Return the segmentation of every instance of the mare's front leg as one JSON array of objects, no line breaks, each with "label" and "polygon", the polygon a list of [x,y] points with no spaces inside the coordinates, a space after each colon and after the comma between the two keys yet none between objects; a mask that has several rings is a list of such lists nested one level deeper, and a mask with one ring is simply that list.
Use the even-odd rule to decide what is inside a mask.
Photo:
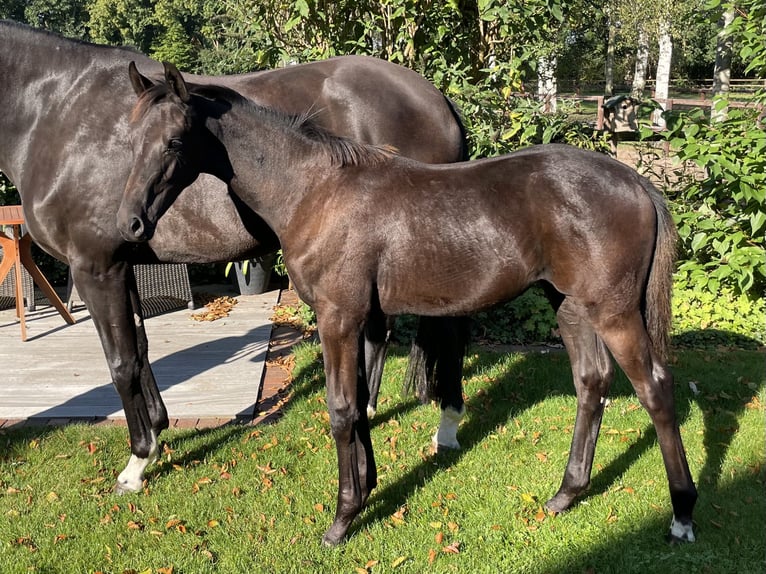
[{"label": "mare's front leg", "polygon": [[599,433],[607,395],[614,377],[614,369],[607,348],[584,316],[584,311],[567,299],[561,305],[557,313],[558,322],[561,335],[569,355],[577,398],[577,410],[574,430],[565,474],[558,492],[546,504],[547,508],[556,512],[562,512],[570,507],[577,496],[587,489],[590,480],[596,444]]},{"label": "mare's front leg", "polygon": [[101,341],[113,383],[120,397],[126,416],[131,445],[131,456],[125,468],[119,475],[115,489],[118,493],[139,491],[142,487],[144,471],[158,456],[158,434],[168,426],[167,412],[158,390],[148,359],[148,344],[132,269],[127,263],[116,263],[104,270],[96,270],[90,267],[86,268],[73,264],[71,269],[75,285],[87,306]]},{"label": "mare's front leg", "polygon": [[368,396],[363,362],[358,359],[363,356],[361,330],[361,321],[349,321],[334,312],[330,317],[317,310],[318,328],[321,336],[327,388],[327,399],[331,428],[337,451],[339,480],[336,514],[333,523],[323,536],[323,544],[336,545],[343,541],[353,520],[359,513],[377,482],[377,478],[366,408]]}]

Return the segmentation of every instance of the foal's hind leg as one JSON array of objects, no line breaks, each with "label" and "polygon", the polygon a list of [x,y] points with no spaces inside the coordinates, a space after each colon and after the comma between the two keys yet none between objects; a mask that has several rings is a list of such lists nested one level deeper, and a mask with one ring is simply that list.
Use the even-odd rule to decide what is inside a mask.
[{"label": "foal's hind leg", "polygon": [[607,316],[597,327],[598,331],[634,387],[641,403],[648,412],[655,427],[668,478],[673,515],[669,537],[672,541],[695,541],[692,522],[692,513],[697,497],[697,492],[690,473],[676,417],[673,390],[673,376],[653,351],[640,314],[635,312]]},{"label": "foal's hind leg", "polygon": [[594,331],[577,305],[567,298],[559,308],[557,315],[560,332],[570,358],[571,366],[577,397],[577,413],[568,462],[562,483],[556,495],[546,503],[546,507],[556,512],[561,512],[570,507],[576,497],[584,491],[589,485],[595,449],[600,428],[607,394],[614,377],[612,361],[603,342]]}]

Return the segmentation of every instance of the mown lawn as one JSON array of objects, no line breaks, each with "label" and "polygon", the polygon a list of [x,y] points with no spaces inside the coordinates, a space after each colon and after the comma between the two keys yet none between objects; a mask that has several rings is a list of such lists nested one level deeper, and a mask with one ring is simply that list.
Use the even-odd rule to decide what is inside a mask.
[{"label": "mown lawn", "polygon": [[299,349],[291,398],[279,423],[256,427],[232,426],[212,430],[166,432],[163,460],[150,470],[144,493],[119,497],[111,493],[112,484],[127,459],[127,432],[124,428],[80,426],[11,430],[1,433],[0,502],[0,568],[1,572],[132,573],[338,572],[703,573],[763,572],[766,568],[766,495],[764,489],[764,354],[752,351],[676,351],[672,366],[677,382],[677,406],[690,465],[700,493],[695,515],[697,543],[670,547],[664,540],[671,514],[665,475],[653,428],[626,380],[618,377],[604,419],[590,492],[569,512],[554,517],[542,509],[543,502],[557,491],[564,469],[576,409],[567,356],[561,352],[501,354],[475,348],[467,361],[465,373],[468,414],[459,431],[461,452],[433,455],[428,444],[438,422],[438,409],[401,396],[398,388],[406,365],[403,351],[388,359],[379,412],[372,422],[380,484],[344,546],[327,550],[318,541],[332,520],[337,485],[335,451],[329,432],[318,346],[306,344]]}]

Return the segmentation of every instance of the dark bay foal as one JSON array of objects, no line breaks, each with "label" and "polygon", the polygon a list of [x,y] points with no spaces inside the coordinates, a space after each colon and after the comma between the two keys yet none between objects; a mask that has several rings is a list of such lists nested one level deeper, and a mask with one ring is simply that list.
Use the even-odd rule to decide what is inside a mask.
[{"label": "dark bay foal", "polygon": [[338,457],[339,485],[336,516],[323,538],[326,544],[340,543],[377,482],[365,404],[363,331],[383,324],[388,316],[404,313],[440,316],[461,316],[517,296],[534,282],[546,285],[572,365],[578,408],[569,459],[560,489],[546,506],[553,511],[565,511],[588,485],[604,404],[614,374],[610,353],[628,377],[655,426],[668,477],[673,510],[670,534],[673,539],[693,541],[692,512],[697,496],[688,467],[674,409],[673,380],[666,363],[676,231],[661,194],[643,177],[604,155],[559,145],[539,146],[496,158],[451,165],[430,166],[332,136],[308,122],[274,113],[225,88],[188,86],[174,67],[166,65],[166,82],[153,84],[130,70],[139,97],[131,127],[135,161],[120,209],[119,225],[128,239],[137,219],[145,217],[145,204],[160,185],[179,190],[204,171],[224,180],[238,197],[263,218],[280,239],[289,273],[301,298],[315,309],[322,342],[330,419]]}]

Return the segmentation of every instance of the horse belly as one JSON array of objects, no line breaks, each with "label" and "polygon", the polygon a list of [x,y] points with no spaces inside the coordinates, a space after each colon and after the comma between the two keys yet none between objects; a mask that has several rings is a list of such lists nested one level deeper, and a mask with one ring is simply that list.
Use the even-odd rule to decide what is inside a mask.
[{"label": "horse belly", "polygon": [[397,273],[381,273],[377,282],[382,311],[389,315],[410,314],[437,316],[455,316],[466,315],[514,298],[524,291],[532,281],[518,266],[509,266],[473,259],[450,260],[433,261],[430,265],[411,266]]}]

